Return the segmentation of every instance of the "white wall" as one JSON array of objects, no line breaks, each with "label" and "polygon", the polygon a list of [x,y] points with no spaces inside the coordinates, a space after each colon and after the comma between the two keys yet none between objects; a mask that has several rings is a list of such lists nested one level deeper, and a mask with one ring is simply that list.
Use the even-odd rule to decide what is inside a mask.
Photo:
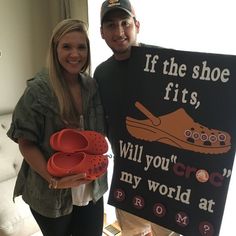
[{"label": "white wall", "polygon": [[52,28],[57,20],[58,21],[60,16],[58,0],[0,0],[0,50],[1,54],[0,61],[0,114],[2,114],[12,110],[17,102],[25,87],[25,81],[30,78],[45,64],[45,60],[49,38]]},{"label": "white wall", "polygon": [[76,18],[85,21],[83,22],[88,22],[88,13],[87,6],[88,8],[87,0],[70,0],[71,8],[71,16],[72,18]]},{"label": "white wall", "polygon": [[0,0],[0,50],[2,54],[0,61],[0,110],[9,110],[13,105],[15,101],[13,97],[18,97],[23,88],[22,82],[25,78],[25,75],[29,77],[32,72],[31,70],[32,66],[31,53],[29,49],[32,47],[32,38],[30,34],[30,14],[23,14],[26,12],[30,12],[30,4],[28,4],[26,0],[20,1],[6,0]]},{"label": "white wall", "polygon": [[140,39],[144,42],[152,43],[169,48],[181,50],[195,51],[230,54],[236,54],[236,48],[235,43],[236,37],[235,24],[236,20],[235,9],[235,0],[177,0],[167,0],[163,1],[159,0],[146,0],[144,5],[144,1],[136,0],[132,0],[137,8],[137,13],[140,17],[141,25]]},{"label": "white wall", "polygon": [[[235,24],[236,20],[235,7],[235,0],[177,0],[131,0],[135,8],[137,18],[140,22],[140,32],[138,38],[140,42],[146,43],[179,50],[195,51],[204,52],[230,54],[236,55],[236,35]],[[92,72],[98,64],[109,56],[111,52],[101,38],[99,29],[100,27],[100,7],[103,1],[104,0],[88,0],[89,10],[90,34],[92,55]]]}]

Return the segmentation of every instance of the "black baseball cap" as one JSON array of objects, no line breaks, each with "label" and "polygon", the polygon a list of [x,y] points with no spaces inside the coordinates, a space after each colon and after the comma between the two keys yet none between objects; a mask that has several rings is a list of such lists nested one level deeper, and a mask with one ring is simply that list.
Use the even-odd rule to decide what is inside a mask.
[{"label": "black baseball cap", "polygon": [[102,24],[105,15],[112,10],[119,9],[123,10],[129,14],[130,16],[135,17],[135,13],[133,8],[129,0],[107,0],[105,1],[104,1],[101,7],[101,15],[100,13],[101,22]]}]

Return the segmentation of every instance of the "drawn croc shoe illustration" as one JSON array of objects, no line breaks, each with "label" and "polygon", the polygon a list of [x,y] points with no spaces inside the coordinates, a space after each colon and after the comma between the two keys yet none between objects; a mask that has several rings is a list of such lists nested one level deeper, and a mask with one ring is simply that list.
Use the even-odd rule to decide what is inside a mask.
[{"label": "drawn croc shoe illustration", "polygon": [[51,146],[54,150],[66,153],[83,152],[85,152],[89,154],[103,154],[107,152],[108,150],[108,144],[104,136],[98,132],[94,131],[85,130],[81,131],[77,129],[62,129],[62,130],[55,133],[50,137],[50,144]]},{"label": "drawn croc shoe illustration", "polygon": [[229,134],[223,131],[215,129],[210,129],[196,122],[187,114],[183,108],[181,108],[171,113],[161,116],[157,117],[153,115],[150,111],[139,102],[135,103],[136,108],[140,110],[148,119],[143,120],[139,120],[126,116],[126,127],[131,136],[135,137],[135,138],[151,142],[155,141],[163,143],[182,149],[208,154],[217,154],[224,153],[230,150],[231,146],[231,138]]},{"label": "drawn croc shoe illustration", "polygon": [[50,174],[56,177],[60,177],[81,173],[86,173],[86,178],[84,179],[90,180],[94,180],[96,179],[105,173],[106,173],[108,165],[108,156],[106,155],[93,155],[87,154],[83,152],[71,153],[72,154],[68,153],[57,152],[50,157],[47,163],[47,169]]}]

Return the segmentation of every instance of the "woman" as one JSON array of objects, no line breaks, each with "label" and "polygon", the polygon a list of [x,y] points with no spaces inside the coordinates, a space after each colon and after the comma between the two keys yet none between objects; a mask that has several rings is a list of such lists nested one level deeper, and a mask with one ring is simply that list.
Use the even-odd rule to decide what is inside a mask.
[{"label": "woman", "polygon": [[103,116],[103,112],[95,81],[90,77],[86,73],[90,65],[90,46],[85,24],[81,21],[73,19],[67,19],[59,23],[53,31],[49,46],[48,65],[48,69],[39,73],[32,79],[27,82],[27,87],[17,104],[14,111],[12,123],[7,135],[13,140],[19,144],[19,148],[24,158],[16,183],[14,193],[14,197],[21,195],[26,203],[29,204],[31,211],[37,222],[44,236],[67,236],[71,235],[75,236],[101,236],[103,225],[103,195],[107,189],[107,177],[104,175],[94,181],[86,181],[84,173],[55,179],[47,170],[47,161],[54,152],[50,146],[49,141],[52,134],[65,128],[78,128],[88,130],[94,130],[98,132],[104,132]]}]

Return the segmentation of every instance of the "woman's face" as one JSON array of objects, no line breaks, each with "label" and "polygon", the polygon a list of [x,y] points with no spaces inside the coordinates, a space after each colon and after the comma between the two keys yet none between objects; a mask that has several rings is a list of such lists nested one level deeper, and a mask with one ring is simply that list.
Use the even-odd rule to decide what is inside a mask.
[{"label": "woman's face", "polygon": [[59,62],[61,65],[63,69],[64,74],[66,78],[72,78],[77,77],[81,70],[84,66],[87,60],[88,54],[88,46],[86,40],[86,36],[82,32],[74,31],[75,32],[70,32],[64,35],[60,40],[57,47],[57,53]]}]

